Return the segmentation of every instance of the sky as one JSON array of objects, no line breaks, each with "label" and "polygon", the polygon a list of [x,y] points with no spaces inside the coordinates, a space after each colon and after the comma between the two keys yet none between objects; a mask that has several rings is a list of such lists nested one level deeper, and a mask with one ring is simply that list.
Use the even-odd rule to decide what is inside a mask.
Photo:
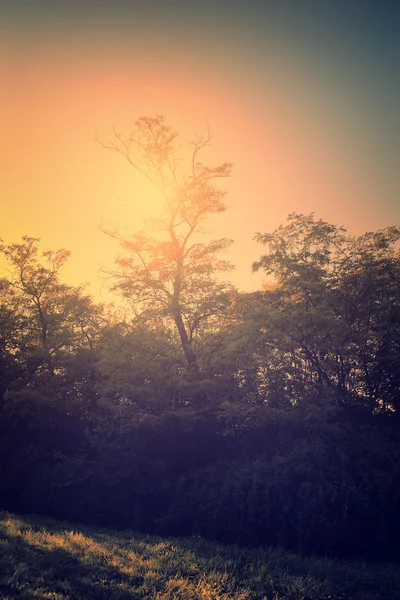
[{"label": "sky", "polygon": [[102,0],[58,0],[2,1],[0,8],[0,237],[6,243],[18,242],[23,234],[41,238],[43,249],[69,248],[72,253],[62,279],[75,286],[86,281],[96,300],[108,298],[102,270],[111,268],[119,252],[117,245],[100,230],[114,225],[127,235],[143,227],[141,216],[145,210],[155,215],[159,206],[153,190],[139,179],[123,158],[96,143],[96,135],[105,142],[112,137],[113,128],[128,134],[138,117],[162,114],[169,125],[180,132],[183,142],[212,130],[212,146],[203,154],[203,161],[211,165],[228,161],[234,164],[232,177],[222,182],[229,210],[209,223],[216,237],[229,237],[235,241],[228,257],[237,267],[228,278],[241,290],[258,289],[263,275],[251,273],[251,265],[265,250],[252,239],[256,232],[270,232],[285,221],[289,213],[315,213],[316,217],[343,226],[354,235],[400,223],[399,181],[400,177],[400,40],[400,5],[396,1],[342,0]]}]

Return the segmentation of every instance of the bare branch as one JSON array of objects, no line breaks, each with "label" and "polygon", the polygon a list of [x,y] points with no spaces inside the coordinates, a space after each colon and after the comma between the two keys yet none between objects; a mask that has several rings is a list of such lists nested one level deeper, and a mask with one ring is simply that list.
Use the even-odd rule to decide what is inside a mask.
[{"label": "bare branch", "polygon": [[204,294],[208,294],[211,304],[218,287],[213,278],[214,271],[226,266],[223,262],[215,259],[215,254],[224,248],[224,243],[213,242],[201,244],[195,243],[193,238],[209,215],[224,211],[226,207],[223,201],[225,193],[214,186],[213,180],[230,176],[232,165],[226,162],[216,167],[209,167],[199,161],[200,154],[211,142],[212,138],[209,128],[205,137],[198,135],[190,142],[191,148],[189,169],[184,173],[175,143],[178,134],[164,124],[162,115],[154,117],[143,117],[136,121],[134,132],[126,138],[114,128],[114,139],[106,143],[98,141],[103,148],[112,150],[124,156],[130,165],[160,191],[165,201],[164,214],[154,224],[153,231],[162,232],[167,239],[161,241],[145,232],[138,232],[131,238],[126,238],[116,230],[102,230],[121,245],[127,256],[117,260],[122,270],[110,274],[115,280],[114,289],[118,289],[127,297],[136,302],[143,315],[163,310],[164,317],[174,321],[181,343],[181,347],[189,368],[197,368],[196,356],[192,347],[193,331],[191,322],[196,312],[197,323],[205,322],[214,314],[215,310],[196,308],[196,302],[200,302],[203,307]]}]

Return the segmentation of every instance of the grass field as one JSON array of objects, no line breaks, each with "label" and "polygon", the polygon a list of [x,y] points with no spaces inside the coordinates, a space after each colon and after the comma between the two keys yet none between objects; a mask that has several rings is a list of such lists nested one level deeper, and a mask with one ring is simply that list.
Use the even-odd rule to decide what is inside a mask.
[{"label": "grass field", "polygon": [[243,549],[232,546],[224,546],[194,538],[178,539],[147,536],[128,531],[120,532],[91,527],[74,525],[36,517],[23,517],[0,512],[0,598],[6,600],[19,599],[87,600],[94,599],[127,600],[143,599],[176,600],[366,600],[400,600],[400,566],[385,564],[380,565],[301,557],[276,549]]}]

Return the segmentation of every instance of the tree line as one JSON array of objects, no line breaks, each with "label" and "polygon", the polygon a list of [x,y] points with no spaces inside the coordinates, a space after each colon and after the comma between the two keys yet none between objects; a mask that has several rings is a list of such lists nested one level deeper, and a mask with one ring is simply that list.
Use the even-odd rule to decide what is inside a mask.
[{"label": "tree line", "polygon": [[399,405],[400,369],[400,257],[396,247],[400,234],[396,226],[356,237],[312,215],[292,214],[276,231],[255,235],[263,253],[252,269],[263,271],[272,281],[257,292],[243,293],[216,277],[220,271],[229,271],[231,265],[220,257],[230,240],[208,240],[204,235],[208,217],[225,211],[224,193],[217,184],[231,173],[229,162],[212,168],[202,163],[202,154],[212,137],[196,137],[186,163],[181,159],[177,135],[160,116],[139,119],[129,137],[118,133],[103,146],[119,153],[158,188],[164,203],[161,217],[127,238],[115,230],[105,232],[119,242],[122,252],[111,273],[114,291],[123,297],[128,308],[122,313],[111,306],[97,303],[82,289],[62,283],[62,269],[70,253],[65,250],[40,251],[40,240],[26,236],[18,243],[0,245],[10,273],[0,280],[0,508],[47,514],[64,518],[179,535],[199,535],[223,541],[252,545],[280,545],[304,553],[398,559],[400,480]]}]

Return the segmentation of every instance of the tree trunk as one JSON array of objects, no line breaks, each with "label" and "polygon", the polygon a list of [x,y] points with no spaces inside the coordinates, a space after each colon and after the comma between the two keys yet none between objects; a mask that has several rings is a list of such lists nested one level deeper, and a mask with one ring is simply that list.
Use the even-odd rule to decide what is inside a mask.
[{"label": "tree trunk", "polygon": [[174,311],[173,316],[180,338],[182,349],[183,351],[190,370],[197,371],[198,369],[197,359],[195,354],[190,344],[189,340],[179,307]]},{"label": "tree trunk", "polygon": [[42,309],[41,305],[39,301],[37,301],[37,305],[39,317],[41,328],[41,332],[42,344],[46,357],[46,361],[49,372],[52,377],[54,376],[54,370],[53,363],[49,347],[47,341],[47,328],[46,317]]},{"label": "tree trunk", "polygon": [[[177,269],[174,282],[174,291],[171,300],[170,311],[179,333],[181,344],[189,369],[193,371],[198,371],[197,359],[190,342],[182,316],[179,302],[182,284],[183,262],[182,255],[177,264]],[[170,224],[170,231],[171,237],[177,246],[177,250],[181,255],[181,250],[172,227]]]}]

